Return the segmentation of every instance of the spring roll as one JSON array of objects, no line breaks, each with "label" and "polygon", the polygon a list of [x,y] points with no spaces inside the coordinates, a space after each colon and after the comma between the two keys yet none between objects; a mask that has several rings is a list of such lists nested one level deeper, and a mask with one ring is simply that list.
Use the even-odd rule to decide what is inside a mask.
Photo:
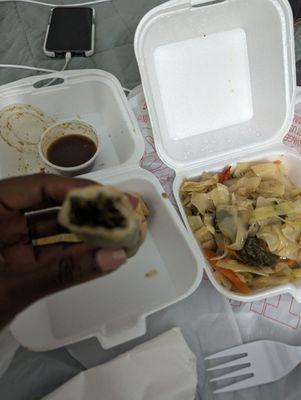
[{"label": "spring roll", "polygon": [[147,223],[146,218],[148,214],[148,210],[141,197],[135,193],[130,195],[138,200],[134,209],[127,195],[113,187],[109,186],[92,185],[85,188],[71,190],[62,206],[58,216],[59,223],[87,243],[97,247],[110,248],[123,248],[126,252],[128,257],[134,256],[145,239],[147,231]]}]

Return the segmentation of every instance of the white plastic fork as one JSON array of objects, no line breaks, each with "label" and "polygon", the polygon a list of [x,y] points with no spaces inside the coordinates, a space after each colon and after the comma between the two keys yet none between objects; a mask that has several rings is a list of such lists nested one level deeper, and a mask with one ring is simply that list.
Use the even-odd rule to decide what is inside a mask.
[{"label": "white plastic fork", "polygon": [[301,347],[292,346],[281,343],[280,342],[267,341],[258,341],[242,345],[225,350],[212,355],[205,358],[205,360],[217,360],[223,357],[239,357],[234,360],[226,362],[221,361],[218,365],[207,369],[207,371],[216,371],[231,367],[237,367],[235,371],[223,374],[210,380],[210,382],[220,382],[227,379],[238,378],[244,379],[228,385],[214,391],[215,394],[239,390],[268,383],[278,380],[290,373],[301,361]]}]

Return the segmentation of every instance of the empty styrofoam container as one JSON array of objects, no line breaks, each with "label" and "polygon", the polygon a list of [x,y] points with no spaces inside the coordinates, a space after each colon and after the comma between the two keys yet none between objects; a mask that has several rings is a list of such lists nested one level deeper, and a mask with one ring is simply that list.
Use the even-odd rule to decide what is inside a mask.
[{"label": "empty styrofoam container", "polygon": [[[57,74],[63,81],[59,85],[37,89],[34,84],[42,78],[28,78],[3,87],[0,91],[0,106],[16,103],[28,103],[59,119],[82,119],[92,125],[100,136],[102,144],[102,159],[104,164],[96,171],[84,176],[95,181],[114,185],[124,191],[140,193],[149,208],[148,229],[146,240],[136,255],[117,271],[107,276],[64,291],[41,300],[22,312],[11,324],[11,330],[16,339],[25,347],[35,351],[49,350],[93,336],[98,338],[104,348],[109,348],[146,333],[146,316],[184,298],[193,292],[201,282],[202,272],[197,261],[198,247],[187,238],[185,227],[170,202],[162,196],[163,188],[153,175],[139,167],[139,162],[144,150],[144,143],[135,118],[130,108],[119,82],[111,74],[97,70],[86,70],[82,71],[70,71]],[[2,142],[0,148],[0,165],[4,173],[6,166],[2,158]]]},{"label": "empty styrofoam container", "polygon": [[[133,122],[133,115],[127,104],[127,99],[119,82],[113,75],[101,70],[77,70],[54,74],[60,78],[59,84],[47,87],[39,87],[38,82],[50,79],[35,77],[26,78],[0,87],[0,113],[3,108],[13,104],[29,104],[40,109],[44,113],[52,119],[52,123],[74,119],[86,122],[96,130],[101,142],[101,150],[93,167],[94,171],[119,168],[127,168],[133,164],[137,165],[137,161],[144,151],[144,143],[138,128]],[[19,152],[2,140],[0,134],[0,179],[10,176],[36,172],[40,172],[40,164],[33,157],[28,160],[23,160],[23,154]],[[38,158],[38,148],[36,154]]]},{"label": "empty styrofoam container", "polygon": [[[224,166],[244,160],[279,159],[283,154],[283,160],[289,171],[289,175],[297,185],[301,186],[301,176],[298,172],[301,167],[301,160],[282,145],[281,139],[288,130],[292,121],[295,103],[301,102],[301,93],[296,94],[293,23],[292,11],[287,0],[172,0],[150,11],[141,21],[135,34],[135,49],[155,139],[156,148],[161,159],[176,171],[174,192],[179,208],[188,230],[190,239],[195,241],[182,206],[179,191],[184,178],[195,179],[205,171],[221,170]],[[214,278],[211,267],[199,249],[199,265],[205,269],[216,289],[233,300],[251,301],[282,293],[289,292],[301,303],[301,282],[259,291],[250,295],[240,295],[224,288]]]}]

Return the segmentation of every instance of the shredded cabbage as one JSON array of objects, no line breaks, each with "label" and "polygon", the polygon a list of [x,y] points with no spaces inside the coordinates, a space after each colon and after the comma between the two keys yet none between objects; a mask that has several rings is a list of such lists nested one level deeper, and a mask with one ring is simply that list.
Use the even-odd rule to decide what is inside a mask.
[{"label": "shredded cabbage", "polygon": [[268,287],[278,286],[281,285],[286,284],[290,282],[290,278],[287,276],[271,276],[267,277],[261,277],[255,278],[251,281],[250,285],[252,289],[260,289]]},{"label": "shredded cabbage", "polygon": [[193,231],[194,232],[199,229],[204,225],[202,220],[200,216],[188,216],[188,222],[191,227]]},{"label": "shredded cabbage", "polygon": [[268,206],[264,207],[257,208],[253,211],[252,216],[252,222],[261,221],[259,220],[269,218],[271,217],[278,216],[278,213],[273,206]]},{"label": "shredded cabbage", "polygon": [[242,249],[248,236],[248,228],[250,213],[246,210],[244,211],[238,211],[237,225],[237,229],[235,242],[230,245],[229,246],[230,249],[235,250],[237,251]]},{"label": "shredded cabbage", "polygon": [[181,196],[190,226],[202,248],[211,254],[210,258],[216,280],[229,290],[240,290],[240,286],[235,286],[217,268],[223,268],[231,270],[242,283],[253,290],[286,283],[301,278],[301,190],[293,184],[285,173],[285,169],[281,162],[239,163],[230,169],[229,175],[225,181],[219,182],[221,174],[204,172],[197,181],[184,181],[181,187]]},{"label": "shredded cabbage", "polygon": [[256,201],[256,208],[264,207],[269,206],[274,206],[282,201],[283,200],[273,197],[269,197],[267,198],[259,195]]},{"label": "shredded cabbage", "polygon": [[201,243],[208,241],[212,239],[212,235],[211,234],[205,226],[203,226],[194,233],[197,240]]},{"label": "shredded cabbage", "polygon": [[242,163],[238,163],[235,169],[234,168],[233,176],[236,177],[241,177],[251,168],[249,167],[253,164],[246,162],[240,162]]},{"label": "shredded cabbage", "polygon": [[267,244],[271,252],[279,256],[284,257],[291,259],[296,259],[300,248],[298,243],[291,238],[287,238],[284,234],[282,230],[287,228],[285,227],[282,228],[282,224],[275,224],[271,225],[267,225],[261,228],[257,234],[257,237],[264,240]]},{"label": "shredded cabbage", "polygon": [[182,186],[181,191],[194,192],[204,192],[207,188],[212,186],[218,183],[218,175],[214,175],[210,177],[211,178],[205,177],[209,179],[207,179],[196,182],[192,181],[188,181],[184,182]]},{"label": "shredded cabbage", "polygon": [[233,206],[229,206],[225,205],[226,206],[221,206],[216,208],[216,222],[218,226],[218,227],[225,237],[229,238],[232,242],[234,242],[236,238],[237,232],[237,227],[238,215],[237,208]]},{"label": "shredded cabbage", "polygon": [[214,209],[214,205],[208,193],[192,193],[191,200],[191,204],[196,207],[200,214],[203,215],[207,212],[206,211],[211,209],[212,210]]},{"label": "shredded cabbage", "polygon": [[234,192],[238,195],[242,196],[246,196],[251,193],[256,191],[259,186],[260,186],[261,182],[261,178],[259,177],[249,177],[251,178],[245,177],[241,177],[243,178],[238,179],[233,182],[229,188],[230,192]]},{"label": "shredded cabbage", "polygon": [[214,235],[215,233],[215,231],[213,217],[211,214],[205,214],[204,217],[204,224],[209,232]]},{"label": "shredded cabbage", "polygon": [[219,183],[215,186],[217,187],[210,192],[208,194],[212,200],[215,207],[219,206],[220,205],[226,205],[230,203],[230,194],[228,188],[224,185]]},{"label": "shredded cabbage", "polygon": [[259,164],[256,164],[252,166],[251,165],[251,170],[258,176],[263,179],[275,179],[277,180],[279,172],[279,168],[278,168],[277,164],[273,163],[263,163]]},{"label": "shredded cabbage", "polygon": [[275,179],[276,180],[271,180],[263,181],[258,185],[257,192],[260,194],[265,194],[265,196],[271,196],[280,197],[284,195],[285,191],[285,187],[284,183],[280,181]]}]

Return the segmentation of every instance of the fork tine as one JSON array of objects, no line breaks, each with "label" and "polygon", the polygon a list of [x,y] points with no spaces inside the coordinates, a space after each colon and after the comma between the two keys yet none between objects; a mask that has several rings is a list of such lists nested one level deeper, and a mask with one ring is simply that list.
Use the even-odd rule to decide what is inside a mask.
[{"label": "fork tine", "polygon": [[238,378],[243,376],[247,374],[251,374],[253,370],[249,363],[247,364],[242,364],[242,365],[241,369],[228,373],[222,375],[214,378],[209,380],[211,381],[209,382],[216,382],[225,379],[234,378]]},{"label": "fork tine", "polygon": [[221,351],[214,354],[206,357],[205,360],[210,360],[221,357],[232,356],[242,355],[243,356],[247,354],[243,351],[241,351],[241,347],[243,346],[236,346],[236,347]]},{"label": "fork tine", "polygon": [[254,376],[252,377],[245,377],[247,378],[240,381],[229,385],[217,390],[213,391],[214,394],[226,393],[227,392],[234,391],[251,387],[257,385],[255,377]]},{"label": "fork tine", "polygon": [[241,364],[243,360],[243,358],[247,356],[247,355],[242,356],[244,357],[237,358],[234,360],[227,362],[219,364],[218,365],[213,367],[207,368],[207,371],[213,371],[225,368],[237,366]]}]

